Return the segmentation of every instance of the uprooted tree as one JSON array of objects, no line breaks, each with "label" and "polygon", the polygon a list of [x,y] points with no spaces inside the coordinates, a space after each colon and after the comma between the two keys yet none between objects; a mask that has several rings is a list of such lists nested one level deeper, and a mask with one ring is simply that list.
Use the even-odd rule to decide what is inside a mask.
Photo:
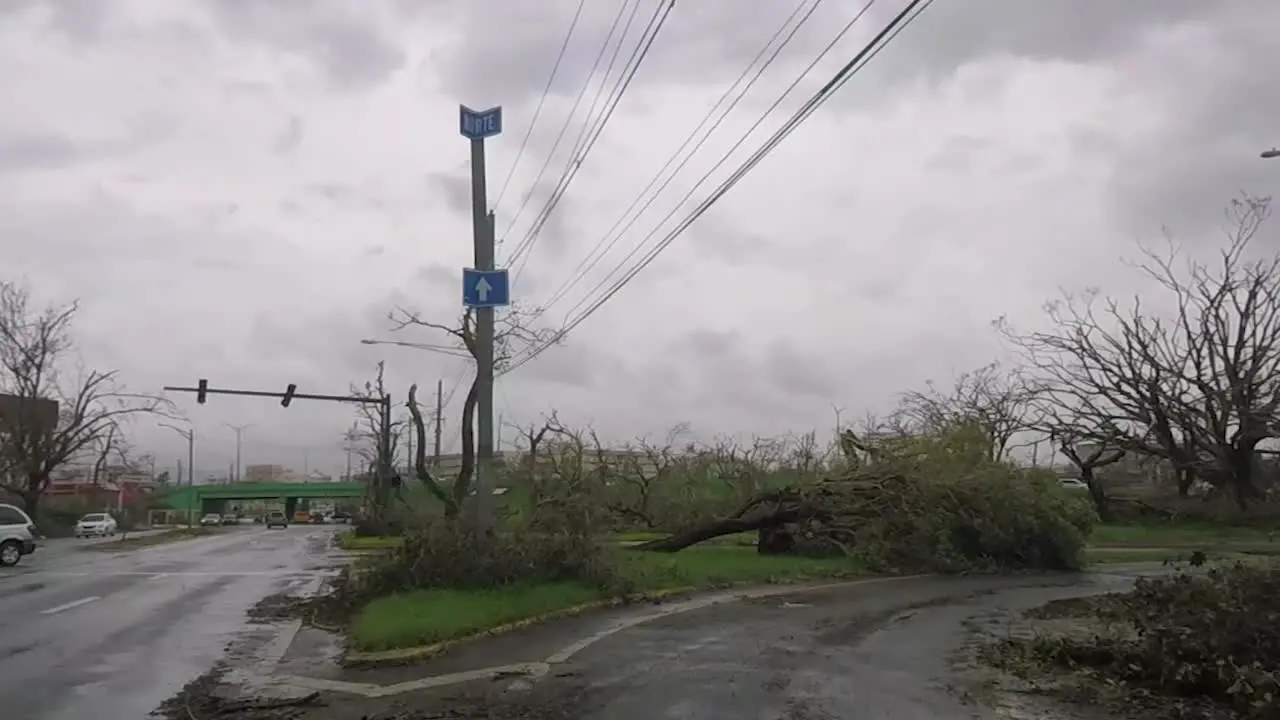
[{"label": "uprooted tree", "polygon": [[72,461],[95,461],[114,452],[123,424],[134,415],[165,412],[170,406],[163,398],[127,392],[120,384],[115,371],[81,370],[77,367],[72,330],[79,304],[37,306],[28,287],[0,280],[0,427],[0,486],[21,499],[29,513],[35,513],[56,469]]},{"label": "uprooted tree", "polygon": [[846,461],[832,464],[830,474],[807,483],[769,489],[749,499],[730,515],[635,547],[647,551],[674,552],[719,536],[752,531],[759,533],[758,550],[763,553],[842,554],[881,570],[968,570],[985,564],[995,567],[1075,568],[1094,516],[1090,507],[1055,490],[1053,479],[1040,471],[1020,469],[990,458],[990,441],[974,424],[960,424],[938,434],[896,438],[894,442],[868,441],[845,429],[840,444]]},{"label": "uprooted tree", "polygon": [[1254,477],[1259,444],[1280,434],[1280,252],[1268,250],[1259,255],[1255,241],[1270,215],[1270,200],[1248,196],[1232,201],[1226,212],[1226,242],[1211,263],[1186,254],[1171,241],[1163,252],[1143,247],[1143,259],[1132,265],[1151,281],[1156,291],[1125,304],[1092,291],[1080,297],[1068,295],[1048,305],[1049,330],[1017,331],[1001,319],[996,326],[1021,352],[1047,398],[1067,411],[1074,439],[1161,459],[1177,471],[1182,494],[1198,479],[1229,493],[1242,509],[1260,495]]},{"label": "uprooted tree", "polygon": [[[443,506],[447,517],[458,517],[465,500],[471,492],[476,468],[475,413],[478,400],[478,378],[473,377],[463,401],[459,426],[461,439],[461,461],[458,473],[449,486],[431,472],[426,453],[426,426],[417,397],[417,384],[410,387],[407,401],[415,447],[412,468],[415,477]],[[555,341],[555,331],[531,327],[540,313],[514,304],[495,319],[494,348],[493,356],[495,373],[499,373],[510,364],[516,353]],[[389,317],[397,331],[410,327],[425,328],[445,333],[455,342],[456,351],[474,362],[477,356],[475,318],[472,309],[465,310],[454,327],[425,319],[419,314],[399,307]]]}]

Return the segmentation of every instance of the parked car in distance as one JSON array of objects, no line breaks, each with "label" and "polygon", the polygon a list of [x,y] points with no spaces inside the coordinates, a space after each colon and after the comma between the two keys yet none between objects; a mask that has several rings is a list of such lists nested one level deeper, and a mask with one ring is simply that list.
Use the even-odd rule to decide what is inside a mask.
[{"label": "parked car in distance", "polygon": [[267,514],[266,517],[265,522],[267,529],[274,527],[287,528],[288,524],[288,520],[283,512],[278,511],[274,511]]},{"label": "parked car in distance", "polygon": [[84,516],[78,521],[74,531],[74,537],[81,538],[114,536],[117,531],[117,522],[109,513],[91,513]]},{"label": "parked car in distance", "polygon": [[326,520],[325,514],[321,511],[312,511],[309,515],[309,522],[312,524],[324,524]]},{"label": "parked car in distance", "polygon": [[30,517],[21,509],[13,505],[0,504],[0,566],[7,567],[17,565],[23,556],[33,553],[37,545],[37,535],[35,526]]},{"label": "parked car in distance", "polygon": [[228,513],[221,516],[221,521],[223,525],[237,525],[239,522],[239,516],[235,514]]},{"label": "parked car in distance", "polygon": [[218,514],[214,513],[210,513],[203,516],[200,521],[200,525],[208,527],[211,526],[220,526],[222,523],[222,517]]},{"label": "parked car in distance", "polygon": [[1060,487],[1066,490],[1077,491],[1083,491],[1087,492],[1089,489],[1088,484],[1081,480],[1076,478],[1060,478],[1059,481]]},{"label": "parked car in distance", "polygon": [[310,513],[307,511],[303,511],[299,510],[294,513],[292,520],[295,523],[308,523],[310,520]]},{"label": "parked car in distance", "polygon": [[336,511],[332,513],[331,518],[335,523],[344,523],[350,521],[350,515],[344,511]]}]

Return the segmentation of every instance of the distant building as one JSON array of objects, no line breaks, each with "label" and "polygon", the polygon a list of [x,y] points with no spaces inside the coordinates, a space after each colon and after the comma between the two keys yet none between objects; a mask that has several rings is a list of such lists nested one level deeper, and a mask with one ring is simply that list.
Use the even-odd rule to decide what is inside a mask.
[{"label": "distant building", "polygon": [[276,464],[253,464],[244,466],[243,481],[250,483],[260,483],[283,482],[286,475],[289,471],[284,466]]},{"label": "distant building", "polygon": [[71,468],[59,474],[51,480],[45,494],[52,498],[74,498],[88,501],[93,504],[118,507],[131,504],[154,492],[157,486],[155,479],[148,474],[110,468],[95,481],[89,471],[83,468]]}]

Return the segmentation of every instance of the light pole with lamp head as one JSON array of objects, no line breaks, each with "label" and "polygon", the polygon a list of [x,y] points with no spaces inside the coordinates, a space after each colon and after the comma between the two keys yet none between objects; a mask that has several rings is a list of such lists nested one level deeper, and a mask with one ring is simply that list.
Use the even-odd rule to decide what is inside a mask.
[{"label": "light pole with lamp head", "polygon": [[233,482],[240,482],[242,475],[241,452],[242,432],[247,429],[252,428],[254,424],[247,424],[237,425],[229,423],[222,423],[228,428],[232,429],[236,435],[235,476],[230,480]]},{"label": "light pole with lamp head", "polygon": [[1272,149],[1264,151],[1259,156],[1263,159],[1271,159],[1275,158],[1280,157],[1280,148],[1272,148]]}]

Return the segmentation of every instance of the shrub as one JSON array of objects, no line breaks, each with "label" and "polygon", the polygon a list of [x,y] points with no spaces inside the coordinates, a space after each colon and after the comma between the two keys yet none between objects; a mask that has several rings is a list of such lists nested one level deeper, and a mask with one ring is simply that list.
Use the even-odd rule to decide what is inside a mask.
[{"label": "shrub", "polygon": [[563,532],[538,532],[527,524],[515,524],[495,533],[480,532],[469,521],[431,518],[414,525],[405,531],[402,544],[374,562],[359,584],[358,591],[371,596],[406,590],[435,588],[480,589],[523,583],[576,581],[604,588],[617,586],[621,579],[610,551],[586,534]]}]

